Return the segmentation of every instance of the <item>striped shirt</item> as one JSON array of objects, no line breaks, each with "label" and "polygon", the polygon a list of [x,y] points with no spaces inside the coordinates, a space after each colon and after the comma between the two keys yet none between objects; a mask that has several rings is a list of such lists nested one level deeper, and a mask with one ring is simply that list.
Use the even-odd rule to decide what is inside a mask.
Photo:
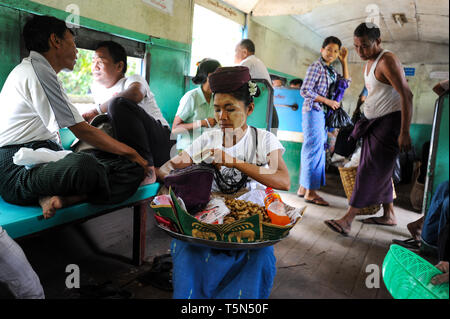
[{"label": "striped shirt", "polygon": [[[309,66],[300,91],[301,95],[304,99],[302,111],[307,112],[313,110],[322,110],[322,106],[320,102],[314,101],[318,95],[319,96],[327,97],[329,88],[331,85],[330,75],[328,73],[327,68],[323,61],[321,57]],[[336,79],[338,74],[334,68],[331,65],[328,69],[332,71],[334,75],[334,79]],[[348,83],[350,83],[351,79],[347,79]]]}]

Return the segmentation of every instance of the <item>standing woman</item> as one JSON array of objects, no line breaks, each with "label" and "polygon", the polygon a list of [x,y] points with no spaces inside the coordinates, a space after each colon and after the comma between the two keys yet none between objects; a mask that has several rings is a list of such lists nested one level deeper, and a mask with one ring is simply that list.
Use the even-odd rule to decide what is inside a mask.
[{"label": "standing woman", "polygon": [[338,79],[338,74],[331,64],[338,58],[342,65],[343,73],[343,77],[350,83],[347,61],[348,50],[341,46],[341,41],[333,35],[325,39],[322,46],[320,58],[309,66],[307,73],[300,91],[304,101],[302,110],[303,114],[302,129],[303,127],[304,141],[301,153],[301,161],[300,186],[297,192],[298,196],[304,197],[306,202],[328,207],[330,204],[320,197],[316,192],[321,186],[325,185],[325,144],[327,140],[327,134],[325,126],[325,115],[323,105],[326,105],[335,110],[341,106],[337,101],[329,99],[330,93],[330,86]]},{"label": "standing woman", "polygon": [[219,61],[212,59],[204,59],[198,64],[197,74],[192,80],[194,84],[201,85],[198,88],[188,91],[181,99],[172,127],[172,133],[177,135],[177,149],[182,150],[191,144],[194,139],[202,134],[204,128],[209,128],[215,126],[216,122],[214,118],[214,114],[212,94],[209,84],[208,76],[216,70],[220,65]]}]

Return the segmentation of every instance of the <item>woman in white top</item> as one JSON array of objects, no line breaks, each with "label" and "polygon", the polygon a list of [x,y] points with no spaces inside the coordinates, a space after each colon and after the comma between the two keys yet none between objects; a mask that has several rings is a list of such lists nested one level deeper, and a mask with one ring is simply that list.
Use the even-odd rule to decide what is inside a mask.
[{"label": "woman in white top", "polygon": [[[214,105],[215,119],[221,128],[205,133],[188,148],[165,164],[160,171],[168,174],[171,169],[177,169],[189,166],[201,159],[209,159],[220,168],[224,177],[233,178],[244,173],[254,184],[288,191],[290,184],[290,179],[287,167],[282,157],[284,148],[272,132],[252,128],[247,125],[247,118],[254,110],[253,97],[260,95],[256,83],[251,82],[248,68],[242,66],[218,68],[209,78],[212,91],[214,95]],[[258,249],[242,250],[219,250],[195,246],[175,239],[172,243],[173,271],[173,298],[269,298],[276,270],[276,262],[272,246]],[[235,179],[240,180],[240,175]]]},{"label": "woman in white top", "polygon": [[177,135],[177,149],[184,149],[191,144],[196,137],[200,136],[204,128],[213,127],[216,123],[214,117],[212,94],[209,84],[208,76],[217,69],[221,65],[218,61],[211,59],[204,59],[198,64],[197,75],[191,80],[195,84],[200,85],[199,87],[189,91],[182,97],[172,127],[172,133]]}]

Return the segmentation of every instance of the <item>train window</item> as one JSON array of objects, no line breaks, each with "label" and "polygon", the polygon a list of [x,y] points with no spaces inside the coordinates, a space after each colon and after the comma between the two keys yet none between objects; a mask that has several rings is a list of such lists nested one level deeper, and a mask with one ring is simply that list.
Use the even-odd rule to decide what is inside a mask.
[{"label": "train window", "polygon": [[218,60],[222,66],[229,66],[234,65],[234,52],[236,44],[242,39],[242,32],[243,26],[214,12],[199,5],[195,4],[194,8],[192,49],[191,54],[190,75],[195,75],[197,69],[196,64],[204,58],[212,58]]},{"label": "train window", "polygon": [[[91,64],[93,59],[94,51],[92,50],[78,48],[77,61],[73,71],[69,72],[63,71],[58,74],[58,76],[62,83],[64,88],[70,99],[81,113],[83,113],[88,110],[92,109],[94,101],[90,89],[92,83]],[[141,71],[143,59],[127,56],[127,68],[126,77],[134,74],[138,74],[142,75]]]}]

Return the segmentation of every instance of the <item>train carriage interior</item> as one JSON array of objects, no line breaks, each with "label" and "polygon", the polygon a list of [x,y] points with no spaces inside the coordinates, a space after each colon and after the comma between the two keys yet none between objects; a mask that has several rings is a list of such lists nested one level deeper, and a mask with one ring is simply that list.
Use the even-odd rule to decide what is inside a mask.
[{"label": "train carriage interior", "polygon": [[[91,67],[96,44],[101,41],[115,41],[125,48],[128,66],[126,76],[139,75],[146,80],[164,117],[172,126],[181,100],[185,93],[198,87],[193,81],[199,61],[206,57],[218,60],[223,67],[235,65],[235,47],[243,39],[251,39],[256,47],[255,56],[264,62],[273,81],[256,80],[261,95],[255,99],[255,109],[247,123],[262,130],[270,130],[275,116],[280,120],[275,134],[285,150],[283,156],[289,173],[290,187],[288,191],[279,191],[283,202],[293,207],[306,207],[302,219],[290,230],[289,235],[273,246],[276,263],[276,272],[268,299],[391,299],[395,298],[383,279],[383,264],[394,240],[404,243],[411,235],[408,225],[426,215],[433,206],[434,195],[441,184],[449,180],[449,114],[448,80],[449,76],[449,2],[445,0],[326,0],[320,1],[298,0],[170,0],[93,1],[15,0],[0,0],[0,90],[10,73],[28,54],[21,31],[27,20],[36,15],[49,15],[65,21],[73,31],[78,53],[74,71],[60,71],[58,78],[68,97],[81,114],[95,107],[91,89],[92,80]],[[353,159],[333,153],[339,129],[328,129],[325,156],[325,185],[316,192],[330,206],[321,206],[307,202],[298,195],[304,140],[304,98],[299,87],[290,87],[289,83],[296,78],[305,83],[308,67],[319,58],[323,40],[329,36],[337,36],[348,51],[347,64],[351,82],[344,95],[341,106],[351,118],[365,84],[363,62],[354,46],[354,29],[364,21],[379,25],[382,47],[394,53],[401,63],[407,83],[413,95],[410,126],[411,150],[398,155],[393,175],[395,225],[363,223],[364,219],[383,216],[383,206],[368,215],[357,216],[347,237],[331,230],[323,221],[341,218],[350,206],[342,168]],[[10,205],[0,198],[0,224],[24,251],[27,259],[39,278],[47,299],[172,299],[173,292],[167,264],[157,261],[169,256],[173,238],[158,226],[150,203],[164,182],[145,189],[122,205],[105,206],[96,210],[92,206],[62,210],[47,221],[41,220],[39,207]],[[422,241],[420,247],[411,251],[434,266],[440,261],[437,247]],[[13,299],[13,295],[0,280],[0,299]],[[75,138],[67,128],[59,133],[67,137],[65,148],[69,148]],[[433,88],[447,79],[447,90],[439,96]],[[78,286],[74,288],[70,281],[74,264],[78,272]],[[341,63],[337,60],[331,64],[339,73],[344,72]],[[74,214],[74,218],[64,219],[63,213]]]}]

